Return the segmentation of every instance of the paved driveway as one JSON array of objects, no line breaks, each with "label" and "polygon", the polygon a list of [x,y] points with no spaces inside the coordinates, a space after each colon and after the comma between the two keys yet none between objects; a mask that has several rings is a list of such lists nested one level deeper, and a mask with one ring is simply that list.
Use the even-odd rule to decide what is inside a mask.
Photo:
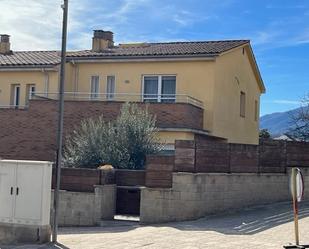
[{"label": "paved driveway", "polygon": [[[293,216],[290,203],[281,203],[270,205],[247,209],[237,213],[208,217],[194,221],[163,224],[151,226],[138,226],[137,224],[119,223],[111,223],[109,227],[86,228],[64,228],[60,229],[59,241],[65,246],[59,247],[51,247],[47,246],[35,247],[18,247],[21,248],[38,248],[42,249],[53,248],[91,249],[102,248],[122,249],[137,248],[159,249],[168,248],[207,248],[224,249],[228,248],[239,249],[245,248],[256,249],[277,249],[294,241],[293,226]],[[301,242],[309,244],[309,202],[302,202],[300,209],[300,218]]]}]

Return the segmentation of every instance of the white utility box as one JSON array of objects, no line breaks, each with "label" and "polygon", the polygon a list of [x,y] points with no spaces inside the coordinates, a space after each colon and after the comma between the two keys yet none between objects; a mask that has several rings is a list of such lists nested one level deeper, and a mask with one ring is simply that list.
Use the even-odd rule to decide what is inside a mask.
[{"label": "white utility box", "polygon": [[50,212],[51,190],[52,168],[52,163],[43,161],[2,160],[1,160],[0,161],[0,226],[13,227],[23,227],[24,231],[28,227],[36,230],[39,232],[44,227],[45,231],[50,225]]}]

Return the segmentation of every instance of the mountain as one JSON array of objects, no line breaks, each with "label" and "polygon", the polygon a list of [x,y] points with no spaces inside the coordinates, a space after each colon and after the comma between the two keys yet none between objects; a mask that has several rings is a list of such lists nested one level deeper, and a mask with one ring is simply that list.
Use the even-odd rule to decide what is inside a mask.
[{"label": "mountain", "polygon": [[293,127],[292,117],[296,115],[300,110],[302,108],[298,108],[284,112],[279,112],[265,115],[260,118],[260,129],[268,129],[268,130],[274,138],[283,134]]}]

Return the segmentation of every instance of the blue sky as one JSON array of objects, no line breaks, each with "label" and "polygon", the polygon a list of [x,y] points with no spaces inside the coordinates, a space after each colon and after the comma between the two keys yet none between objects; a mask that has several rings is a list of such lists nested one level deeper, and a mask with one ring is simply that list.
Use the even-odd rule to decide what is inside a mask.
[{"label": "blue sky", "polygon": [[[113,30],[116,43],[153,41],[184,41],[230,39],[250,39],[268,92],[261,99],[261,114],[283,111],[299,107],[299,101],[309,89],[309,0],[278,1],[254,0],[247,1],[243,0],[173,0],[70,0],[68,49],[86,49],[91,47],[92,29],[98,29]],[[60,49],[61,11],[59,7],[62,1],[38,0],[24,0],[14,1],[0,0],[0,8],[2,12],[0,19],[0,32],[12,34],[12,48],[17,50]]]}]

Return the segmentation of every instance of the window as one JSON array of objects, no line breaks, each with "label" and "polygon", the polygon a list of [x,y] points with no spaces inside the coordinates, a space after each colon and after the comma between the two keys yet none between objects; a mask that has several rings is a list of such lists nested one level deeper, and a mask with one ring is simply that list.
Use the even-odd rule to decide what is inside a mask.
[{"label": "window", "polygon": [[157,76],[145,76],[144,79],[144,93],[143,97],[144,101],[151,102],[157,102],[158,100],[158,95],[159,77]]},{"label": "window", "polygon": [[110,100],[114,98],[115,90],[115,76],[107,76],[107,88],[106,93],[107,91],[107,97],[106,95],[107,99],[109,99]]},{"label": "window", "polygon": [[91,99],[95,99],[99,97],[99,76],[91,76],[91,96],[90,94]]},{"label": "window", "polygon": [[256,121],[258,121],[258,115],[259,117],[258,113],[259,115],[258,106],[258,102],[259,101],[255,100],[255,104],[254,109],[255,107],[254,112],[254,116],[255,114],[254,119]]},{"label": "window", "polygon": [[176,77],[174,76],[162,76],[162,80],[161,93],[162,94],[161,98],[161,102],[175,102],[176,83]]},{"label": "window", "polygon": [[28,84],[27,87],[27,100],[31,100],[33,97],[35,93],[35,85],[33,84]]},{"label": "window", "polygon": [[246,100],[246,96],[244,92],[240,92],[240,115],[241,117],[245,117],[245,110]]},{"label": "window", "polygon": [[175,102],[176,96],[175,97],[176,89],[176,76],[144,76],[143,89],[143,97],[144,101],[149,102]]}]

